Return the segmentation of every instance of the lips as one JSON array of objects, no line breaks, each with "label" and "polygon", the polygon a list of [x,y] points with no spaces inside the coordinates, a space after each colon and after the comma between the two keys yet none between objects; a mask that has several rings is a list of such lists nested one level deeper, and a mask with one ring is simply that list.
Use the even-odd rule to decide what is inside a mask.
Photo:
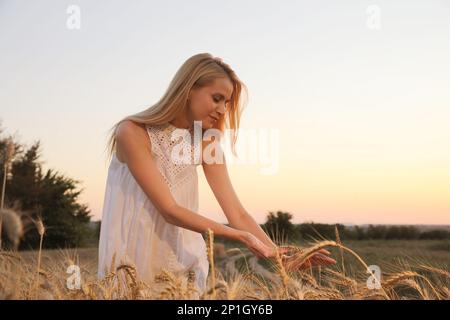
[{"label": "lips", "polygon": [[217,119],[219,118],[216,118],[210,115],[209,117],[213,119],[215,121],[219,120]]}]

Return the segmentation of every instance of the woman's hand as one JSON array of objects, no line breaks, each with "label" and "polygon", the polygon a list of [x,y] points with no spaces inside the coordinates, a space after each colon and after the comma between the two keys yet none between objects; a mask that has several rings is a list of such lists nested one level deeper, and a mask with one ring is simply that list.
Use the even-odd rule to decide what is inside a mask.
[{"label": "woman's hand", "polygon": [[245,244],[251,252],[260,258],[276,258],[278,252],[280,254],[283,265],[287,271],[293,271],[304,270],[312,267],[330,265],[337,263],[333,258],[329,257],[330,252],[324,249],[319,250],[311,257],[303,261],[299,261],[298,256],[293,254],[293,249],[289,247],[284,247],[268,246],[252,234],[249,232],[243,231],[240,235],[239,240]]},{"label": "woman's hand", "polygon": [[292,255],[294,254],[289,254],[292,249],[288,247],[283,247],[285,248],[280,248],[280,252],[282,260],[283,265],[287,271],[295,271],[308,269],[312,267],[332,265],[337,261],[330,257],[329,258],[330,252],[324,249],[317,251],[314,255],[307,259],[299,262],[298,256]]},{"label": "woman's hand", "polygon": [[249,232],[243,231],[240,235],[239,240],[247,246],[250,251],[260,258],[270,258],[275,256],[276,254],[276,247],[271,247],[265,244],[251,233]]}]

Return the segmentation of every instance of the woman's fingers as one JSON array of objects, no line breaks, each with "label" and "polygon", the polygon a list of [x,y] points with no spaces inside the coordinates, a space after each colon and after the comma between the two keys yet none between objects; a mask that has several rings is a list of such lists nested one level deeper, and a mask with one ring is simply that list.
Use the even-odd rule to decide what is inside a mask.
[{"label": "woman's fingers", "polygon": [[[302,270],[317,266],[322,266],[335,264],[336,260],[328,256],[326,255],[328,254],[318,253],[321,251],[318,251],[318,252],[308,259],[300,263],[295,261],[295,258],[291,257],[284,257],[283,261],[285,266],[287,270]],[[328,251],[325,252],[329,253]]]},{"label": "woman's fingers", "polygon": [[281,255],[288,253],[290,253],[288,252],[292,249],[285,247],[278,247],[278,251],[280,254]]},{"label": "woman's fingers", "polygon": [[310,261],[311,260],[306,260],[305,263],[301,264],[298,268],[298,269],[302,270],[311,268],[313,266]]},{"label": "woman's fingers", "polygon": [[270,247],[262,242],[260,241],[259,240],[256,250],[258,251],[260,259],[261,258],[270,258],[276,256],[276,248]]},{"label": "woman's fingers", "polygon": [[336,262],[336,260],[332,258],[322,254],[318,253],[319,254],[316,254],[311,258],[313,265],[326,265],[335,264]]},{"label": "woman's fingers", "polygon": [[321,266],[331,265],[336,263],[336,261],[334,259],[326,257],[327,258],[322,258],[316,259],[318,258],[312,259],[314,258],[309,259],[298,268],[301,270],[308,269],[312,267]]},{"label": "woman's fingers", "polygon": [[[279,253],[281,254],[285,254],[293,251],[295,249],[293,249],[289,247],[278,247]],[[328,251],[329,250],[324,249],[321,249],[316,252],[328,255],[332,254]]]},{"label": "woman's fingers", "polygon": [[321,249],[317,252],[328,255],[331,253],[327,250],[325,249]]},{"label": "woman's fingers", "polygon": [[259,258],[263,258],[264,257],[263,253],[262,253],[258,250],[256,250],[252,248],[250,248],[250,249],[254,255],[255,255]]},{"label": "woman's fingers", "polygon": [[243,242],[253,254],[260,258],[267,258],[272,256],[276,253],[275,252],[274,248],[272,248],[265,244],[251,233],[247,232],[245,235]]},{"label": "woman's fingers", "polygon": [[[296,259],[295,255],[290,255],[290,253],[293,253],[293,249],[290,247],[278,247],[278,252],[281,256],[282,262],[286,269],[292,271],[298,270],[302,270],[317,266],[321,266],[332,265],[337,261],[328,256],[332,253],[325,249],[320,249],[315,253],[308,259],[300,263]],[[275,250],[273,250],[272,254],[276,254]],[[263,255],[266,253],[262,253]]]}]

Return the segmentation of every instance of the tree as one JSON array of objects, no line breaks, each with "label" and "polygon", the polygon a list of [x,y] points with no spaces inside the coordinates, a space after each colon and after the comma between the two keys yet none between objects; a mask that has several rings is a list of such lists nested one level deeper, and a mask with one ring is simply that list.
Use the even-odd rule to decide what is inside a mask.
[{"label": "tree", "polygon": [[277,211],[276,213],[272,212],[269,212],[266,223],[263,226],[266,232],[274,241],[279,242],[287,242],[292,239],[295,235],[295,227],[291,222],[293,215],[287,212]]},{"label": "tree", "polygon": [[435,229],[435,230],[424,231],[419,235],[419,239],[424,239],[439,240],[450,239],[450,232],[446,230]]},{"label": "tree", "polygon": [[[90,218],[90,211],[86,205],[77,203],[82,190],[77,190],[77,185],[80,181],[66,177],[51,169],[43,173],[42,166],[38,161],[39,157],[40,142],[38,141],[27,150],[17,155],[11,166],[10,176],[6,184],[5,205],[10,206],[15,202],[19,201],[21,205],[21,211],[29,211],[31,220],[40,216],[46,228],[46,233],[44,239],[44,247],[49,248],[77,247],[85,244],[87,239],[91,238],[92,230],[89,226]],[[39,237],[36,230],[32,229],[25,234],[20,249],[33,249],[39,246]],[[0,139],[0,145],[4,144],[4,140]]]},{"label": "tree", "polygon": [[340,237],[342,238],[346,235],[345,226],[338,224],[337,225],[318,223],[310,222],[308,223],[303,223],[296,226],[297,233],[299,237],[305,240],[321,239],[325,239],[336,240],[336,235],[335,229],[337,226]]},{"label": "tree", "polygon": [[386,226],[383,225],[379,226],[369,225],[366,231],[366,237],[364,238],[371,239],[385,239],[387,231],[387,230]]}]

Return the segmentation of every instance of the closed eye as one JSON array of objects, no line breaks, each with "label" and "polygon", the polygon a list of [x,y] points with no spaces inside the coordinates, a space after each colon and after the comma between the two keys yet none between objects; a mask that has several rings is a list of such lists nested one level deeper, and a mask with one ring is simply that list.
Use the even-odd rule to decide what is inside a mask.
[{"label": "closed eye", "polygon": [[[213,98],[214,102],[218,103],[219,102],[222,100],[226,99],[225,98],[223,95],[219,94],[218,95],[214,95]],[[226,104],[230,102],[230,100],[226,100],[225,103]]]}]

